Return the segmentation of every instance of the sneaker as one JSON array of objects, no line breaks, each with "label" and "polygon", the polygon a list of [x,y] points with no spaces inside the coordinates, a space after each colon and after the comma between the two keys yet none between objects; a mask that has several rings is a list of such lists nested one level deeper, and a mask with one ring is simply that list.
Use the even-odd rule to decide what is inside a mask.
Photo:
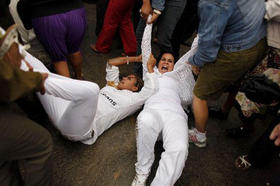
[{"label": "sneaker", "polygon": [[248,155],[242,155],[238,157],[235,161],[235,167],[239,169],[245,170],[251,167],[252,166],[248,159]]},{"label": "sneaker", "polygon": [[206,147],[207,145],[206,141],[207,141],[205,137],[203,140],[199,140],[197,136],[197,130],[195,129],[190,129],[188,133],[189,137],[189,142],[194,144],[195,145],[200,148]]},{"label": "sneaker", "polygon": [[132,184],[131,182],[131,186],[146,186],[146,181],[148,177],[148,174],[141,174],[143,175],[139,174],[136,174],[134,178]]}]

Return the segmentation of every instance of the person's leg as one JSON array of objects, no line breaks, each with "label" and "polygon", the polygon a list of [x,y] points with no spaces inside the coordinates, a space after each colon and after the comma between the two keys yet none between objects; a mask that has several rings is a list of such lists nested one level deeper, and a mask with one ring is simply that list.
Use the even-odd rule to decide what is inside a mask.
[{"label": "person's leg", "polygon": [[68,51],[65,40],[67,32],[67,28],[65,23],[64,14],[57,14],[55,15],[36,18],[32,20],[32,24],[34,28],[34,32],[35,32],[38,39],[42,44],[50,56],[54,65],[55,71],[59,74],[68,77],[70,77],[70,75],[67,63],[67,59]]},{"label": "person's leg", "polygon": [[172,51],[172,47],[171,42],[172,35],[177,23],[179,20],[182,14],[185,7],[186,1],[187,0],[166,0],[165,4],[165,8],[160,17],[159,16],[157,39],[158,37],[158,43],[161,51]]},{"label": "person's leg", "polygon": [[24,184],[19,171],[18,162],[16,161],[3,161],[5,162],[0,162],[0,181],[1,185],[13,185],[17,186],[18,185],[22,185]]},{"label": "person's leg", "polygon": [[159,186],[157,185],[165,186],[174,185],[180,176],[184,168],[188,153],[188,134],[187,121],[185,117],[179,114],[166,111],[162,112],[160,117],[164,120],[164,125],[162,133],[163,137],[163,146],[165,150],[161,155],[161,157],[157,171],[156,175],[151,184],[151,186]]},{"label": "person's leg", "polygon": [[119,25],[120,20],[122,16],[121,13],[122,13],[120,9],[122,5],[121,2],[121,1],[114,0],[110,0],[106,11],[103,25],[102,29],[98,36],[96,43],[96,45],[91,45],[91,48],[95,48],[98,52],[105,53],[109,52],[112,42],[116,32]]},{"label": "person's leg", "polygon": [[162,130],[161,119],[157,112],[153,110],[144,109],[138,116],[137,119],[137,163],[135,164],[136,168],[136,173],[139,175],[149,175],[151,167],[154,161],[154,147],[160,132]]},{"label": "person's leg", "polygon": [[82,64],[83,60],[82,55],[80,51],[80,46],[84,37],[87,23],[86,22],[86,13],[84,8],[80,8],[66,13],[67,17],[67,23],[68,27],[67,34],[66,42],[67,48],[69,53],[68,58],[73,68],[75,74],[75,78],[78,79],[83,79],[82,74]]},{"label": "person's leg", "polygon": [[175,60],[176,62],[179,57],[180,45],[185,41],[190,38],[196,29],[197,29],[198,25],[198,19],[196,19],[197,15],[197,8],[198,0],[187,0],[184,10],[179,20],[176,25],[176,26],[172,35],[171,41],[173,53],[174,53]]},{"label": "person's leg", "polygon": [[70,74],[67,62],[65,61],[55,61],[57,62],[53,63],[54,68],[56,73],[63,76],[68,77],[70,77]]},{"label": "person's leg", "polygon": [[[17,160],[23,171],[22,174],[25,185],[35,186],[39,185],[46,186],[51,185],[52,179],[52,167],[51,163],[52,141],[50,134],[43,128],[37,124],[23,116],[14,112],[10,107],[1,105],[0,110],[0,128],[1,132],[0,141],[0,162],[3,162]],[[3,184],[2,179],[2,173],[0,179],[1,184]]]},{"label": "person's leg", "polygon": [[74,78],[76,79],[83,80],[84,78],[82,72],[82,64],[83,60],[82,55],[80,51],[77,51],[77,52],[70,54],[69,55],[69,62],[70,60],[72,67],[73,65],[73,69],[75,74]]},{"label": "person's leg", "polygon": [[194,95],[193,98],[193,110],[195,119],[195,123],[196,129],[200,132],[205,133],[206,131],[206,124],[208,120],[208,108],[207,101],[199,98],[198,97]]},{"label": "person's leg", "polygon": [[109,0],[97,0],[96,3],[96,26],[95,33],[97,37],[101,31],[101,30],[103,26],[104,19],[107,7]]},{"label": "person's leg", "polygon": [[[46,91],[45,95],[37,94],[46,112],[50,118],[56,128],[65,136],[72,140],[77,141],[84,140],[91,137],[90,130],[91,132],[93,119],[95,115],[97,103],[99,92],[99,88],[97,84],[91,82],[75,80],[51,73],[50,73],[44,84]],[[37,59],[33,57],[29,54],[27,54],[26,59],[31,66],[32,66],[34,71],[45,72],[47,71],[45,66]],[[25,68],[23,64],[21,68],[26,70],[28,68],[25,66]]]},{"label": "person's leg", "polygon": [[[200,72],[194,88],[194,96],[193,105],[195,117],[196,131],[194,134],[192,130],[189,131],[193,134],[189,134],[190,142],[194,142],[198,147],[199,145],[197,144],[203,141],[198,139],[203,138],[204,143],[206,140],[205,134],[208,115],[207,99],[217,99],[230,85],[238,80],[249,70],[261,60],[266,48],[265,41],[261,40],[253,47],[249,49],[237,52],[229,53],[223,51],[219,51],[217,58],[215,62],[204,65]],[[206,143],[202,146],[205,147]]]},{"label": "person's leg", "polygon": [[135,56],[136,52],[137,45],[136,42],[136,37],[134,32],[133,25],[131,18],[132,11],[133,9],[133,5],[135,4],[135,0],[126,0],[127,2],[127,7],[126,14],[123,16],[121,21],[120,22],[120,26],[119,30],[122,41],[125,54],[131,56]]}]

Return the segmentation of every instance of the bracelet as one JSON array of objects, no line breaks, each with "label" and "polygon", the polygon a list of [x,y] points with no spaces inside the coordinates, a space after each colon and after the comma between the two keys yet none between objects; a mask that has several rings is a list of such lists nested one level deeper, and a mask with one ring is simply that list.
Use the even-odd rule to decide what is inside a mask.
[{"label": "bracelet", "polygon": [[126,56],[127,60],[127,64],[128,66],[129,62],[128,56]]},{"label": "bracelet", "polygon": [[159,15],[161,15],[161,11],[157,10],[158,9],[153,9],[153,12]]}]

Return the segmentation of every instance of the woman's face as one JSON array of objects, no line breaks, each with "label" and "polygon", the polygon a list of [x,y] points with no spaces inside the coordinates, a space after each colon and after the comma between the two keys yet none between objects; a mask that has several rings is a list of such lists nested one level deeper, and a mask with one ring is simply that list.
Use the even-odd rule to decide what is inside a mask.
[{"label": "woman's face", "polygon": [[168,53],[164,53],[161,58],[158,64],[158,69],[161,74],[164,74],[162,73],[173,71],[174,67],[174,58],[172,54]]}]

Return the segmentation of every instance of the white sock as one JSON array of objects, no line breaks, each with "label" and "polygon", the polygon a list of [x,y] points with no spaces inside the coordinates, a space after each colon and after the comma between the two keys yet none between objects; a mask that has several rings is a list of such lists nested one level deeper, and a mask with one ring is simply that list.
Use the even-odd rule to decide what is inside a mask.
[{"label": "white sock", "polygon": [[203,141],[206,140],[206,132],[202,133],[204,132],[199,132],[195,127],[195,130],[196,136],[199,141]]}]

